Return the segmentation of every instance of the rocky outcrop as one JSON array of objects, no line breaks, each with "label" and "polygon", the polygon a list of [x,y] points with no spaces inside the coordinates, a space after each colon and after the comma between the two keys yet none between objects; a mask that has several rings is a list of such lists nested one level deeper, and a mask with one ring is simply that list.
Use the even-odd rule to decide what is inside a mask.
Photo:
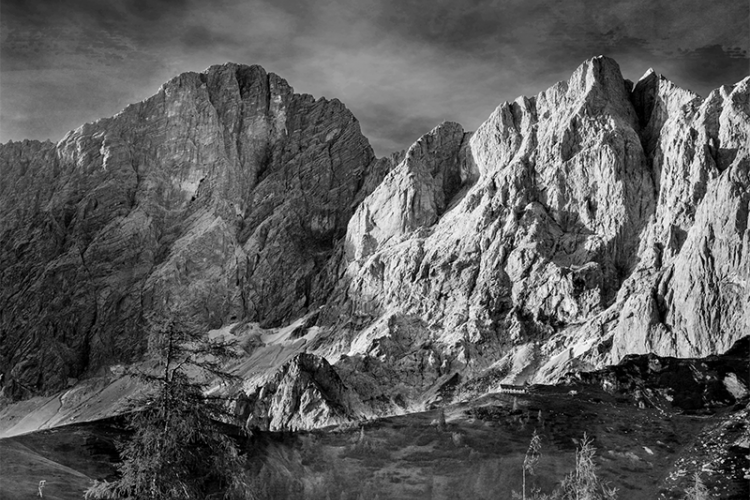
[{"label": "rocky outcrop", "polygon": [[[649,74],[636,86],[636,91],[651,92],[656,96],[647,129],[659,129],[658,139],[648,138],[655,145],[651,155],[655,176],[659,175],[659,205],[642,243],[641,266],[624,289],[631,294],[623,297],[623,307],[613,329],[612,359],[616,360],[626,354],[652,352],[666,356],[695,357],[724,351],[748,332],[747,304],[750,296],[747,280],[749,272],[747,246],[748,233],[747,216],[750,199],[747,194],[750,157],[747,144],[750,131],[750,109],[748,105],[750,78],[734,86],[716,90],[704,101],[683,91],[678,91],[661,77]],[[669,98],[681,98],[676,105]]]},{"label": "rocky outcrop", "polygon": [[402,163],[390,173],[358,209],[349,223],[346,240],[347,257],[349,261],[364,259],[393,238],[410,233],[420,228],[431,227],[445,211],[449,202],[462,184],[472,179],[474,172],[466,151],[462,146],[467,135],[459,124],[444,123],[418,140],[408,151]]},{"label": "rocky outcrop", "polygon": [[389,160],[376,160],[355,119],[342,103],[295,94],[285,80],[260,68],[229,64],[209,68],[205,73],[186,73],[165,84],[153,98],[128,107],[116,116],[77,128],[56,145],[30,142],[6,144],[0,148],[1,227],[0,358],[6,395],[21,396],[66,387],[68,380],[118,360],[129,360],[143,350],[143,315],[176,308],[207,328],[242,319],[273,325],[293,317],[325,299],[327,264],[342,237],[357,202],[377,185],[390,167]]},{"label": "rocky outcrop", "polygon": [[243,388],[244,395],[236,406],[236,413],[248,429],[268,430],[273,431],[307,429],[350,422],[356,418],[356,401],[335,371],[325,359],[308,353],[304,353],[296,356],[276,372],[265,377],[263,381]]},{"label": "rocky outcrop", "polygon": [[637,355],[628,355],[616,365],[592,372],[571,373],[566,376],[565,382],[570,385],[595,385],[618,398],[627,400],[642,407],[655,407],[667,411],[698,411],[732,405],[747,398],[750,375],[747,368],[750,357],[750,337],[737,342],[727,353],[702,359],[662,357],[653,354]]}]

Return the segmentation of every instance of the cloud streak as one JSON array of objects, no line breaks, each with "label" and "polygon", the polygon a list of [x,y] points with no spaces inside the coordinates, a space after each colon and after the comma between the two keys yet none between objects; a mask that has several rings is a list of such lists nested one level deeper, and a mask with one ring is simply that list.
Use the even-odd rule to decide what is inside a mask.
[{"label": "cloud streak", "polygon": [[83,122],[114,114],[129,103],[152,95],[160,84],[183,71],[200,71],[213,64],[229,61],[261,65],[285,78],[299,91],[342,100],[355,114],[379,155],[404,148],[443,120],[459,121],[466,129],[475,129],[500,102],[522,95],[532,95],[565,78],[586,58],[605,53],[619,61],[625,76],[635,80],[650,66],[681,85],[705,95],[711,88],[736,82],[748,73],[748,5],[728,0],[714,2],[708,17],[700,0],[679,2],[630,0],[604,7],[595,0],[518,0],[434,1],[386,0],[375,1],[221,0],[212,3],[194,0],[70,0],[4,1],[0,9],[0,142],[24,137],[57,139]]}]

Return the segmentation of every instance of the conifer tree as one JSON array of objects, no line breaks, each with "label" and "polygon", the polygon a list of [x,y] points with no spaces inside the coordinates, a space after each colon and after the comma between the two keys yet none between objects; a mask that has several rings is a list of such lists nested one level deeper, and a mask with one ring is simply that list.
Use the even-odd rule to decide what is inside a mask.
[{"label": "conifer tree", "polygon": [[210,385],[220,382],[228,385],[233,377],[223,369],[221,362],[237,355],[232,345],[223,341],[205,339],[201,331],[172,316],[165,320],[151,322],[150,351],[156,355],[157,365],[153,370],[139,370],[133,374],[148,385],[153,391],[131,402],[133,411],[128,415],[128,423],[133,435],[120,449],[119,479],[113,482],[96,482],[86,493],[86,499],[114,499],[119,498],[160,500],[246,497],[244,478],[245,472],[245,458],[234,441],[225,434],[221,421],[227,418],[226,399],[220,396],[207,394]]}]

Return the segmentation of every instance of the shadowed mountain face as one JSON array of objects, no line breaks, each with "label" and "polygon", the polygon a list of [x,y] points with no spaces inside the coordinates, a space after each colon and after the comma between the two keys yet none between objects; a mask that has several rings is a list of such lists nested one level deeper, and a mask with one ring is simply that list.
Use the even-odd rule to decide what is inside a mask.
[{"label": "shadowed mountain face", "polygon": [[20,398],[61,390],[109,365],[136,360],[146,352],[145,316],[177,310],[208,330],[220,328],[242,339],[255,369],[247,362],[243,417],[265,422],[293,422],[295,428],[323,425],[324,420],[418,409],[499,383],[555,381],[571,370],[596,369],[635,353],[694,358],[725,351],[750,330],[750,246],[748,224],[750,201],[750,79],[716,90],[704,100],[650,71],[635,85],[623,79],[615,61],[601,56],[584,62],[568,79],[535,96],[500,105],[477,131],[469,134],[458,124],[444,123],[422,137],[404,154],[376,160],[353,115],[341,103],[295,94],[284,80],[259,68],[228,64],[173,78],[152,98],[69,134],[57,144],[24,141],[0,146],[0,367],[5,396]]},{"label": "shadowed mountain face", "polygon": [[0,149],[2,176],[0,211],[2,286],[0,298],[4,384],[14,397],[65,387],[68,379],[118,360],[129,360],[144,350],[143,314],[176,307],[207,328],[245,319],[274,325],[320,302],[330,287],[325,268],[355,207],[388,170],[388,161],[377,161],[355,118],[341,103],[295,94],[284,80],[256,66],[214,66],[202,74],[184,74],[165,84],[157,95],[116,115],[71,132],[57,145],[32,142],[10,143]]}]

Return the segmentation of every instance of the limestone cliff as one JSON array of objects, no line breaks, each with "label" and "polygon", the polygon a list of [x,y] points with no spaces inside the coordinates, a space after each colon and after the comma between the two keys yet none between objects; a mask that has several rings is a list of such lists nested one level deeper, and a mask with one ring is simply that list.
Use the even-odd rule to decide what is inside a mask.
[{"label": "limestone cliff", "polygon": [[131,359],[143,351],[143,315],[177,308],[208,328],[246,319],[273,325],[295,317],[325,298],[327,292],[326,267],[356,205],[382,179],[390,165],[388,160],[376,160],[353,115],[339,102],[295,94],[285,80],[256,66],[227,65],[210,67],[205,73],[186,73],[166,83],[152,99],[130,106],[116,116],[80,127],[56,144],[28,142],[7,144],[0,148],[0,277],[0,361],[6,393],[18,396],[60,389],[77,377],[114,361]]},{"label": "limestone cliff", "polygon": [[[347,232],[348,258],[345,310],[369,328],[351,330],[351,355],[383,362],[382,339],[393,339],[398,317],[410,323],[410,350],[398,361],[420,369],[419,387],[428,394],[456,374],[469,386],[475,376],[510,382],[555,380],[571,369],[591,369],[619,361],[624,355],[651,352],[664,356],[697,357],[722,352],[750,331],[747,237],[750,110],[748,106],[749,79],[714,92],[705,100],[650,71],[635,85],[623,79],[616,62],[600,56],[584,63],[570,78],[535,96],[500,105],[464,146],[445,139],[450,123],[421,138],[401,163],[355,212]],[[437,183],[422,172],[478,172],[463,176],[441,213],[431,198]],[[370,374],[370,385],[394,388],[410,378],[408,369],[385,370],[381,362]],[[439,160],[443,170],[423,167]],[[422,144],[442,144],[434,153]],[[354,383],[369,375],[360,372],[351,378]],[[396,388],[389,396],[397,398],[405,392]]]},{"label": "limestone cliff", "polygon": [[590,370],[618,362],[630,353],[693,358],[723,352],[750,331],[750,233],[747,226],[750,207],[750,79],[717,90],[704,99],[650,71],[635,84],[623,78],[615,61],[601,56],[584,62],[570,78],[537,95],[501,104],[473,134],[454,123],[444,123],[417,140],[406,153],[376,160],[354,117],[340,102],[297,95],[284,80],[256,66],[225,65],[182,75],[164,85],[155,96],[112,117],[77,129],[57,144],[29,142],[0,145],[0,363],[6,395],[18,397],[59,389],[111,362],[136,359],[144,350],[144,316],[178,309],[208,329],[257,322],[262,328],[286,327],[304,316],[296,357],[247,391],[243,418],[278,429],[338,422],[354,416],[353,403],[365,414],[407,411],[509,382],[558,380],[571,370]]}]

